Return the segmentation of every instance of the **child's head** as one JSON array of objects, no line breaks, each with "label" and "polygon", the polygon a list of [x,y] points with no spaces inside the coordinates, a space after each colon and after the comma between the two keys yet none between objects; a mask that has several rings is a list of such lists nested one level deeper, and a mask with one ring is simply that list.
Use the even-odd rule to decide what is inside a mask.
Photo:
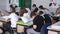
[{"label": "child's head", "polygon": [[21,17],[20,19],[19,17],[18,21],[22,21]]},{"label": "child's head", "polygon": [[52,3],[50,3],[49,6],[52,6]]},{"label": "child's head", "polygon": [[21,24],[20,25],[24,24],[24,23],[20,17],[17,22],[17,24]]},{"label": "child's head", "polygon": [[33,7],[36,7],[36,4],[33,4]]},{"label": "child's head", "polygon": [[42,9],[43,9],[43,5],[40,5],[39,8]]},{"label": "child's head", "polygon": [[37,15],[36,14],[35,12],[31,12],[30,17],[32,18]]},{"label": "child's head", "polygon": [[60,14],[60,8],[57,8],[56,13],[59,14]]},{"label": "child's head", "polygon": [[43,11],[39,11],[39,15],[42,15],[43,13]]},{"label": "child's head", "polygon": [[11,3],[10,8],[13,8],[13,5]]}]

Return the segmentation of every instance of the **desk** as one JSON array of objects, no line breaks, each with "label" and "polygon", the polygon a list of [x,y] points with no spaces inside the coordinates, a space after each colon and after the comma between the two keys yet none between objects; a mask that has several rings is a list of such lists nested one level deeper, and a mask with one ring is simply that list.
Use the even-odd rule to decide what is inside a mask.
[{"label": "desk", "polygon": [[8,16],[1,16],[0,19],[0,21],[5,21],[6,23],[6,18],[8,18]]},{"label": "desk", "polygon": [[0,18],[0,27],[3,27],[3,24],[7,22],[5,19],[6,18],[9,16],[3,16],[1,17]]},{"label": "desk", "polygon": [[17,33],[19,33],[23,31],[28,28],[30,28],[31,24],[32,26],[33,24],[34,23],[30,22],[27,24],[22,24],[24,25],[17,24]]},{"label": "desk", "polygon": [[49,34],[60,34],[60,27],[59,23],[60,25],[60,21],[52,25],[47,27],[48,30],[49,28],[48,33]]},{"label": "desk", "polygon": [[52,28],[54,29],[49,29],[48,34],[60,34],[60,29],[58,29]]}]

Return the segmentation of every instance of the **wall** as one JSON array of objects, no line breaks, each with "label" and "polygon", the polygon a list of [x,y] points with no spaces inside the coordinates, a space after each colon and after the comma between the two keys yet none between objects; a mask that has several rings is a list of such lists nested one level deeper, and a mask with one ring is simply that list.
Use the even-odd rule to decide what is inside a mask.
[{"label": "wall", "polygon": [[49,7],[49,2],[50,4],[51,0],[32,0],[32,4],[36,4],[37,6],[38,8],[38,6],[42,5],[47,8]]},{"label": "wall", "polygon": [[[37,8],[39,5],[42,5],[47,8],[49,7],[49,3],[52,1],[49,0],[32,0],[32,4],[37,4]],[[8,10],[9,12],[9,0],[0,0],[0,10]],[[12,2],[18,5],[18,0],[17,1],[15,0],[11,0]]]},{"label": "wall", "polygon": [[11,0],[11,4],[14,4],[18,5],[19,4],[19,0]]},{"label": "wall", "polygon": [[7,1],[9,0],[0,0],[0,10],[6,10],[7,8]]},{"label": "wall", "polygon": [[0,9],[1,11],[4,10],[10,11],[10,7],[9,6],[10,4],[14,4],[18,5],[18,0],[10,0],[11,2],[9,5],[9,0],[0,0]]}]

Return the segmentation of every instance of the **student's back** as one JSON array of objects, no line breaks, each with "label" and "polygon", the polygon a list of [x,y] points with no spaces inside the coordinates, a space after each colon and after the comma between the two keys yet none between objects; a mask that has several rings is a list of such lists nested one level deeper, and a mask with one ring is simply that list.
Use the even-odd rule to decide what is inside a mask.
[{"label": "student's back", "polygon": [[42,17],[43,17],[45,22],[44,23],[44,24],[41,29],[40,32],[41,30],[40,34],[47,34],[48,32],[47,28],[50,24],[51,26],[51,19],[49,15],[47,14],[45,14],[41,11],[39,12]]},{"label": "student's back", "polygon": [[51,19],[49,15],[48,14],[44,14],[45,19],[45,23],[50,23],[51,25]]},{"label": "student's back", "polygon": [[10,18],[11,22],[11,27],[16,27],[16,23],[18,19],[18,17],[15,13],[11,13],[8,17]]},{"label": "student's back", "polygon": [[33,20],[33,24],[38,26],[36,27],[38,28],[34,29],[34,30],[38,32],[40,32],[40,30],[42,26],[44,23],[44,18],[41,16],[37,15]]}]

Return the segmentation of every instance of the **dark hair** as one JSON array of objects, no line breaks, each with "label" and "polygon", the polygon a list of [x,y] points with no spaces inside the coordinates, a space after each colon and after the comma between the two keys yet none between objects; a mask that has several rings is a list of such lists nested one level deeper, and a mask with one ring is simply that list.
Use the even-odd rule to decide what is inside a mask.
[{"label": "dark hair", "polygon": [[60,11],[57,10],[60,10],[60,8],[57,8],[56,13],[59,14],[60,14]]},{"label": "dark hair", "polygon": [[44,5],[40,5],[39,8],[44,10],[46,9],[49,10],[46,8],[42,6]]},{"label": "dark hair", "polygon": [[33,7],[36,7],[36,4],[33,4]]},{"label": "dark hair", "polygon": [[35,12],[31,12],[30,17],[35,16],[36,16],[36,13]]},{"label": "dark hair", "polygon": [[12,8],[13,6],[11,3],[10,7]]},{"label": "dark hair", "polygon": [[22,20],[20,17],[18,20]]},{"label": "dark hair", "polygon": [[14,8],[12,4],[11,3],[10,8],[13,10],[10,12],[15,12],[15,6]]},{"label": "dark hair", "polygon": [[39,11],[39,15],[43,14],[43,11]]},{"label": "dark hair", "polygon": [[24,13],[28,13],[28,12],[25,8],[21,8],[20,11],[20,16],[23,16]]},{"label": "dark hair", "polygon": [[16,4],[15,8],[19,7],[17,6]]},{"label": "dark hair", "polygon": [[42,9],[43,9],[43,5],[40,5],[39,8]]},{"label": "dark hair", "polygon": [[52,6],[52,3],[50,3],[49,6]]}]

